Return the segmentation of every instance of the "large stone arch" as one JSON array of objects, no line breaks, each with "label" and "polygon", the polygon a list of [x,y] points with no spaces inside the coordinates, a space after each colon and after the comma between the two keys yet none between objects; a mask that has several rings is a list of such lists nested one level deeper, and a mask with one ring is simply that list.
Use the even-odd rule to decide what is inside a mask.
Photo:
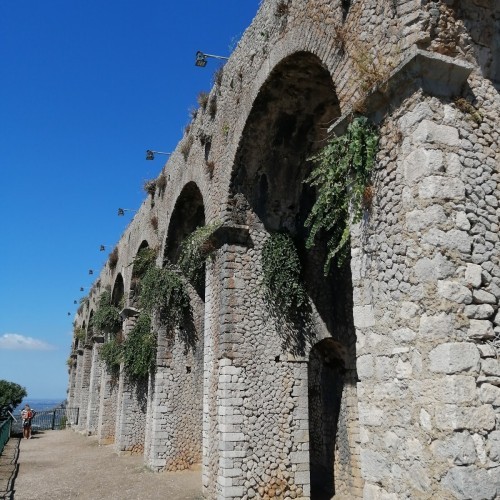
[{"label": "large stone arch", "polygon": [[[163,328],[158,328],[158,345],[151,424],[150,441],[147,445],[148,454],[147,461],[154,469],[179,470],[187,469],[202,462],[203,392],[203,348],[204,344],[205,286],[204,282],[196,290],[187,283],[192,309],[192,319],[187,320],[191,324],[185,324],[174,331],[167,331]],[[171,267],[177,264],[181,244],[193,231],[205,224],[205,205],[201,191],[194,181],[190,181],[184,185],[177,198],[170,218],[163,250],[163,265]]]}]

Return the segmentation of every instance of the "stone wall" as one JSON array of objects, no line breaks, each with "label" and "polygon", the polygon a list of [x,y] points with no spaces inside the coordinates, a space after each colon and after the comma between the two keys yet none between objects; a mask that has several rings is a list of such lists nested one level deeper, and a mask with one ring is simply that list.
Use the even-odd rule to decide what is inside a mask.
[{"label": "stone wall", "polygon": [[[97,404],[94,370],[102,373],[97,431],[102,443],[115,439],[116,450],[144,450],[145,463],[154,470],[177,470],[203,464],[203,493],[206,498],[363,498],[368,499],[431,498],[497,498],[500,494],[500,368],[498,353],[500,281],[499,256],[498,128],[500,107],[498,61],[500,8],[492,0],[438,1],[387,1],[265,0],[210,92],[208,106],[200,110],[164,168],[168,181],[164,192],[148,196],[118,243],[118,265],[104,267],[75,323],[88,324],[100,293],[123,279],[126,307],[137,307],[132,291],[132,261],[143,243],[159,249],[157,266],[163,265],[163,255],[175,260],[180,242],[199,225],[220,221],[214,256],[207,260],[204,290],[190,290],[196,336],[186,343],[186,332],[158,330],[157,366],[142,391],[134,391],[123,375],[118,385],[93,356],[87,363],[75,342],[76,367],[70,368],[69,396],[87,416],[81,426],[93,433],[92,417]],[[380,128],[380,147],[373,179],[373,199],[361,222],[352,228],[350,260],[327,276],[323,274],[326,240],[322,235],[313,249],[306,249],[306,219],[316,193],[303,182],[312,168],[309,159],[333,133],[342,134],[354,112],[364,114]],[[262,249],[270,234],[286,230],[293,238],[299,251],[309,303],[309,321],[284,330],[265,300],[262,283]]]}]

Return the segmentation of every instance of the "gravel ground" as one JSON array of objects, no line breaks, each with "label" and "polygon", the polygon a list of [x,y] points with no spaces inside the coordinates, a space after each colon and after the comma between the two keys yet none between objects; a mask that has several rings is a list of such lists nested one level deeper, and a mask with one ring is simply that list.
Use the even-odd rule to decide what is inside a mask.
[{"label": "gravel ground", "polygon": [[[69,430],[47,431],[35,434],[31,440],[21,439],[18,458],[18,472],[13,485],[13,495],[4,498],[16,500],[69,500],[74,499],[103,500],[145,500],[154,499],[183,500],[201,500],[201,470],[194,470],[172,473],[153,473],[145,468],[142,456],[119,456],[114,453],[112,445],[99,446],[95,437],[86,437]],[[16,440],[12,437],[10,446],[14,446]]]}]

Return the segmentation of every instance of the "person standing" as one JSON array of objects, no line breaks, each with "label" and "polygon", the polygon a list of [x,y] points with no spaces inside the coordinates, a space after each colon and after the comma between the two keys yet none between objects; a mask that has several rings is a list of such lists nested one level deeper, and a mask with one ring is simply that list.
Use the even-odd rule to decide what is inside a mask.
[{"label": "person standing", "polygon": [[36,412],[30,408],[30,407],[27,403],[21,413],[21,417],[23,426],[23,435],[25,439],[31,439],[32,420]]}]

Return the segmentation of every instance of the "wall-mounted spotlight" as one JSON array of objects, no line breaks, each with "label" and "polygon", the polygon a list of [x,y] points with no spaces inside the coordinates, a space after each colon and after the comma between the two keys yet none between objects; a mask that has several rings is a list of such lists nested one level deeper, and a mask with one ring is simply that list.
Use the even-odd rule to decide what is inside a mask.
[{"label": "wall-mounted spotlight", "polygon": [[84,291],[84,287],[80,287],[80,292],[83,292]]},{"label": "wall-mounted spotlight", "polygon": [[93,275],[93,270],[91,269],[89,269],[88,273],[89,275]]},{"label": "wall-mounted spotlight", "polygon": [[66,314],[69,316],[72,314],[69,312]]},{"label": "wall-mounted spotlight", "polygon": [[117,216],[124,216],[125,214],[125,212],[129,211],[133,212],[136,210],[124,208],[118,208]]},{"label": "wall-mounted spotlight", "polygon": [[163,152],[151,150],[147,149],[149,150],[146,150],[146,160],[154,160],[154,156],[155,154],[170,155],[173,153],[169,152]]},{"label": "wall-mounted spotlight", "polygon": [[229,58],[227,57],[208,54],[204,53],[200,51],[197,51],[196,54],[195,66],[201,67],[205,67],[207,63],[207,58],[213,58],[221,60],[228,60]]},{"label": "wall-mounted spotlight", "polygon": [[78,303],[77,300],[73,300],[75,301],[72,303],[77,304]]}]

